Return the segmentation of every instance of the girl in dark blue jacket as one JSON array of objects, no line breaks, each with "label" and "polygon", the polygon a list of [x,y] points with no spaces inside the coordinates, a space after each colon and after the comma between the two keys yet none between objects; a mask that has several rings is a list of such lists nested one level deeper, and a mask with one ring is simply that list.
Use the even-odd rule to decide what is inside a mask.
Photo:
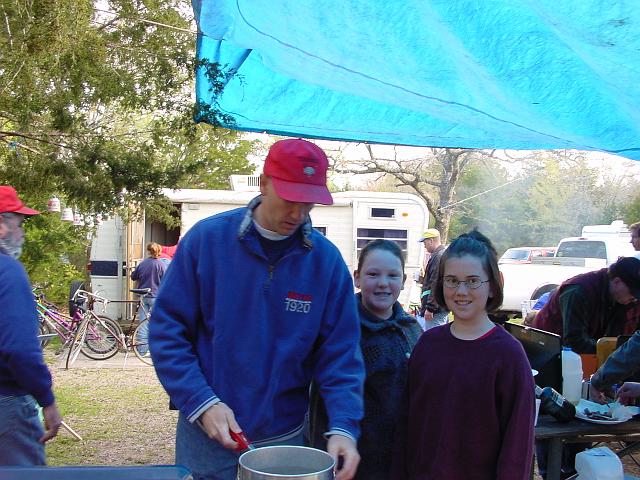
[{"label": "girl in dark blue jacket", "polygon": [[[397,300],[406,278],[402,251],[396,243],[388,240],[374,240],[365,246],[359,257],[358,270],[354,273],[355,285],[361,290],[357,295],[361,334],[361,346],[366,368],[366,376],[364,390],[364,418],[361,424],[361,437],[358,445],[361,461],[355,478],[363,480],[388,480],[391,461],[394,431],[398,406],[407,381],[408,358],[422,331],[416,320],[405,312]],[[310,435],[312,446],[323,449],[325,441],[321,435],[325,432],[326,418],[319,397],[314,389],[310,414]]]}]

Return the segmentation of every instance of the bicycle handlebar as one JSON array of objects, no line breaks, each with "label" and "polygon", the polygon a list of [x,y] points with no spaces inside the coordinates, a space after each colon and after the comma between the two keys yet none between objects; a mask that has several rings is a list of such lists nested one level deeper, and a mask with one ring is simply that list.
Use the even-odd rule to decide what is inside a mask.
[{"label": "bicycle handlebar", "polygon": [[73,300],[80,299],[96,301],[101,303],[106,306],[106,304],[110,302],[110,300],[106,298],[101,296],[84,290],[77,289],[73,296]]}]

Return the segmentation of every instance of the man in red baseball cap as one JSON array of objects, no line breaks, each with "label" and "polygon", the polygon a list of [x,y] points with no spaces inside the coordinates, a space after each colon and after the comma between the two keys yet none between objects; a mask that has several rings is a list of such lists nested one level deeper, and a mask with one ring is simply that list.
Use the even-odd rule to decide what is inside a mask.
[{"label": "man in red baseball cap", "polygon": [[[18,260],[24,239],[22,224],[25,217],[40,213],[25,206],[19,198],[14,188],[10,186],[0,186],[0,303],[3,307],[0,317],[0,328],[5,334],[0,337],[0,425],[12,425],[3,435],[3,446],[0,450],[0,465],[19,466],[45,465],[44,443],[56,435],[62,421],[53,393],[51,375],[44,362],[38,338],[38,318],[32,292],[26,272]],[[37,412],[36,402],[42,406],[46,430],[44,430]]]},{"label": "man in red baseball cap", "polygon": [[0,249],[3,249],[5,254],[18,258],[21,252],[24,239],[24,232],[22,228],[24,217],[39,214],[39,212],[25,206],[19,198],[13,186],[0,186]]},{"label": "man in red baseball cap", "polygon": [[302,445],[304,419],[309,406],[309,387],[313,380],[318,386],[328,412],[327,449],[339,466],[335,480],[351,480],[360,461],[356,446],[363,409],[362,389],[365,371],[359,347],[360,331],[352,278],[338,248],[312,227],[309,214],[315,203],[333,204],[326,182],[328,160],[321,148],[303,139],[287,139],[276,142],[269,150],[260,180],[260,194],[245,207],[209,217],[192,227],[183,238],[156,298],[150,330],[150,349],[156,371],[174,406],[180,410],[176,432],[176,463],[186,465],[197,478],[236,479],[238,458],[234,434],[242,432],[258,446],[277,445]]}]

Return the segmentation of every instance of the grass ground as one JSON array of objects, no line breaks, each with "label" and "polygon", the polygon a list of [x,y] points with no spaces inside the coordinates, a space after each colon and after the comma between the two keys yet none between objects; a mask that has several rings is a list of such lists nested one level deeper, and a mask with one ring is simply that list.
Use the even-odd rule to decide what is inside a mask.
[{"label": "grass ground", "polygon": [[174,464],[175,424],[178,412],[168,410],[169,399],[159,383],[152,367],[131,369],[75,368],[68,370],[52,367],[56,397],[65,422],[82,437],[82,441],[77,440],[63,428],[55,439],[47,444],[46,450],[48,464],[53,466],[68,465],[129,465]]}]

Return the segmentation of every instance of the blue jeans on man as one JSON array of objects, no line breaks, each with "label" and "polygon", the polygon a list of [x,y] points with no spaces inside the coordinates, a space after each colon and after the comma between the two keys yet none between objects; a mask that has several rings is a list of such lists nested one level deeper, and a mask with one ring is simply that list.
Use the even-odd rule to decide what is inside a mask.
[{"label": "blue jeans on man", "polygon": [[44,429],[38,413],[37,403],[31,395],[20,395],[10,396],[0,395],[0,466],[35,466],[46,465],[44,444],[38,442],[44,433]]},{"label": "blue jeans on man", "polygon": [[[216,441],[209,438],[199,425],[195,423],[190,423],[181,412],[178,418],[176,433],[176,464],[186,466],[192,473],[194,480],[237,480],[238,459],[241,453],[235,452],[224,447]],[[304,445],[303,434],[301,430],[298,435],[283,441],[270,443],[269,446],[280,445]],[[267,446],[262,444],[258,446]]]}]

